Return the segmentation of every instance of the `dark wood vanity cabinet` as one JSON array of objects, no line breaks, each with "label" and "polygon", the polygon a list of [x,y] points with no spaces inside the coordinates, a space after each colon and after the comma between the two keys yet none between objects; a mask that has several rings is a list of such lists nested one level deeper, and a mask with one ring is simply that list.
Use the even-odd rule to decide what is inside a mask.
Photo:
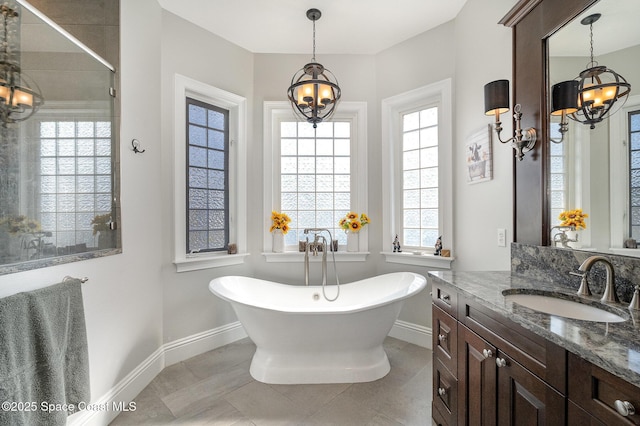
[{"label": "dark wood vanity cabinet", "polygon": [[[433,418],[440,425],[480,425],[565,424],[565,399],[563,394],[540,378],[560,374],[564,378],[565,352],[559,348],[551,346],[543,339],[503,317],[471,303],[456,293],[434,284],[433,289],[433,405]],[[548,356],[559,357],[557,361],[547,363]],[[554,381],[564,390],[565,382]]]},{"label": "dark wood vanity cabinet", "polygon": [[[640,425],[640,389],[618,377],[613,375],[488,308],[470,300],[433,281],[433,396],[432,411],[434,421],[439,425],[608,425]],[[616,402],[629,404],[639,411],[624,417],[616,411]]]}]

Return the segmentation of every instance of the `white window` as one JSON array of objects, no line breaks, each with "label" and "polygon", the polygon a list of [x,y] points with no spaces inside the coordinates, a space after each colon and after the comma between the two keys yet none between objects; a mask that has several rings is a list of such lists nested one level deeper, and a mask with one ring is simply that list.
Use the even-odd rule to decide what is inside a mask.
[{"label": "white window", "polygon": [[310,122],[280,121],[280,198],[279,209],[287,213],[292,220],[289,231],[285,237],[285,246],[293,250],[298,248],[298,241],[304,240],[303,229],[308,228],[328,228],[341,245],[346,244],[346,238],[337,223],[349,212],[351,205],[351,123],[347,121],[331,121],[319,123],[315,129]]},{"label": "white window", "polygon": [[427,249],[435,246],[436,241],[440,235],[439,218],[438,175],[439,168],[438,149],[439,142],[438,133],[438,102],[422,108],[416,111],[402,113],[402,211],[401,215],[402,225],[402,237],[405,247],[416,249]]},{"label": "white window", "polygon": [[[609,118],[609,133],[610,189],[609,193],[610,209],[610,248],[622,248],[624,241],[630,238],[640,241],[640,151],[640,95],[630,96],[623,107]],[[637,250],[630,249],[623,253],[637,257]],[[594,217],[590,217],[595,230]]]},{"label": "white window", "polygon": [[[445,248],[452,250],[453,232],[451,157],[452,148],[451,93],[451,79],[440,82],[383,100],[382,105],[382,120],[383,158],[387,159],[383,164],[383,229],[387,230],[383,235],[383,248],[387,261],[432,266],[447,267],[453,259],[432,256],[436,240],[441,236]],[[397,235],[403,253],[390,253]],[[410,256],[417,251],[428,256]]]},{"label": "white window", "polygon": [[[246,217],[246,99],[242,97],[180,75],[175,75],[174,170],[174,261],[178,272],[242,263],[247,254]],[[188,131],[193,124],[203,134],[215,133],[203,151],[203,167],[193,170],[199,164],[193,152],[198,148]],[[191,111],[194,107],[206,105],[206,115],[212,115],[214,121],[226,115],[223,132],[217,124],[209,125],[209,118],[203,122],[197,120],[197,111]],[[208,177],[203,181],[211,181],[213,186],[209,188],[202,188],[203,184],[196,183],[199,171],[202,176],[203,169]],[[228,244],[237,244],[239,254],[229,255],[225,249]],[[221,172],[225,175],[221,190],[214,175]],[[218,142],[222,133],[227,142],[221,151]],[[205,200],[193,192],[200,194],[210,193]],[[221,198],[216,194],[223,194],[221,203],[215,203]],[[205,213],[208,217],[204,219],[198,217]]]},{"label": "white window", "polygon": [[[551,215],[550,220],[551,226],[558,226],[561,222],[559,216],[561,212],[567,210],[567,206],[569,185],[571,180],[568,174],[567,150],[570,144],[571,136],[568,132],[565,140],[561,143],[550,143],[550,177],[549,181],[550,189],[550,201]],[[559,123],[551,123],[550,132],[551,139],[560,140]],[[555,234],[555,229],[551,234]]]},{"label": "white window", "polygon": [[[264,248],[265,254],[271,251],[272,238],[268,231],[271,211],[285,212],[291,218],[290,229],[285,238],[285,252],[298,253],[298,243],[307,237],[302,233],[305,228],[327,228],[343,247],[346,243],[346,236],[337,223],[350,211],[367,214],[366,155],[366,107],[364,103],[342,102],[330,121],[319,123],[315,130],[311,123],[297,121],[287,102],[266,102],[264,110],[265,124],[265,196],[264,215],[265,221]],[[360,233],[360,252],[366,252],[368,245],[367,231]],[[267,256],[268,261],[291,260],[291,256]]]}]

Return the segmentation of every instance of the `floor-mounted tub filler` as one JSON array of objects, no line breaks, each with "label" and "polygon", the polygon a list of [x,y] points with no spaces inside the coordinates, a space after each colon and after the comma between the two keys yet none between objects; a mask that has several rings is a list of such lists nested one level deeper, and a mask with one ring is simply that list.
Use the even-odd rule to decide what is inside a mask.
[{"label": "floor-mounted tub filler", "polygon": [[[230,302],[238,318],[257,348],[252,360],[250,371],[252,377],[261,382],[275,384],[342,383],[368,382],[384,377],[390,370],[390,365],[382,344],[397,318],[405,299],[421,291],[426,285],[426,278],[415,273],[402,272],[387,274],[341,285],[339,297],[333,302],[323,296],[323,286],[299,286],[282,284],[248,277],[230,276],[216,278],[210,282],[209,289],[217,296]],[[330,299],[338,286],[327,286],[325,290]]]}]

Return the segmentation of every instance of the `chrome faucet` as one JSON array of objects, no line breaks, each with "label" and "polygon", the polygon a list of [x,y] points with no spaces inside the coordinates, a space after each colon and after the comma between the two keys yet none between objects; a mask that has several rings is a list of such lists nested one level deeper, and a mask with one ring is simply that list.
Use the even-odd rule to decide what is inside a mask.
[{"label": "chrome faucet", "polygon": [[582,273],[572,273],[573,275],[577,275],[582,277],[581,285],[578,291],[578,295],[585,296],[590,296],[591,292],[588,285],[587,276],[593,265],[598,262],[604,262],[606,269],[606,281],[605,288],[600,302],[614,303],[613,302],[619,303],[619,299],[616,292],[615,283],[615,278],[613,266],[607,258],[603,256],[591,256],[582,263],[578,269]]},{"label": "chrome faucet", "polygon": [[304,234],[314,233],[314,241],[310,242],[308,236],[306,239],[304,263],[305,273],[305,285],[309,286],[309,252],[311,252],[312,256],[318,256],[318,251],[322,251],[322,286],[326,285],[327,275],[327,249],[328,251],[327,241],[325,237],[319,234],[320,232],[325,231],[330,233],[327,229],[315,228],[304,229]]},{"label": "chrome faucet", "polygon": [[566,233],[566,231],[574,231],[576,230],[575,226],[555,226],[551,228],[552,234],[554,229],[558,229],[559,232],[554,234],[552,239],[555,247],[560,243],[562,248],[571,248],[568,243],[571,242],[578,242],[578,234],[575,235],[575,239],[571,239]]}]

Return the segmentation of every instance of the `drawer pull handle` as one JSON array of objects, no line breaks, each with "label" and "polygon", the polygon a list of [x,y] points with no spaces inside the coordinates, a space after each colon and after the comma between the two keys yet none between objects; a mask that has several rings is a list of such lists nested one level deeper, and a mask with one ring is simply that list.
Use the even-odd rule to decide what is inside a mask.
[{"label": "drawer pull handle", "polygon": [[439,396],[443,396],[446,395],[447,391],[445,388],[440,387],[439,389],[438,387],[438,392]]},{"label": "drawer pull handle", "polygon": [[443,334],[439,334],[438,336],[438,340],[441,342],[446,341],[447,339],[447,335]]},{"label": "drawer pull handle", "polygon": [[503,358],[496,358],[496,364],[499,368],[507,366],[507,363],[505,359]]},{"label": "drawer pull handle", "polygon": [[636,411],[634,407],[630,402],[626,401],[616,400],[614,403],[616,410],[620,415],[625,417],[634,415]]},{"label": "drawer pull handle", "polygon": [[491,350],[489,349],[483,349],[483,356],[486,358],[484,359],[493,357],[493,354]]}]

